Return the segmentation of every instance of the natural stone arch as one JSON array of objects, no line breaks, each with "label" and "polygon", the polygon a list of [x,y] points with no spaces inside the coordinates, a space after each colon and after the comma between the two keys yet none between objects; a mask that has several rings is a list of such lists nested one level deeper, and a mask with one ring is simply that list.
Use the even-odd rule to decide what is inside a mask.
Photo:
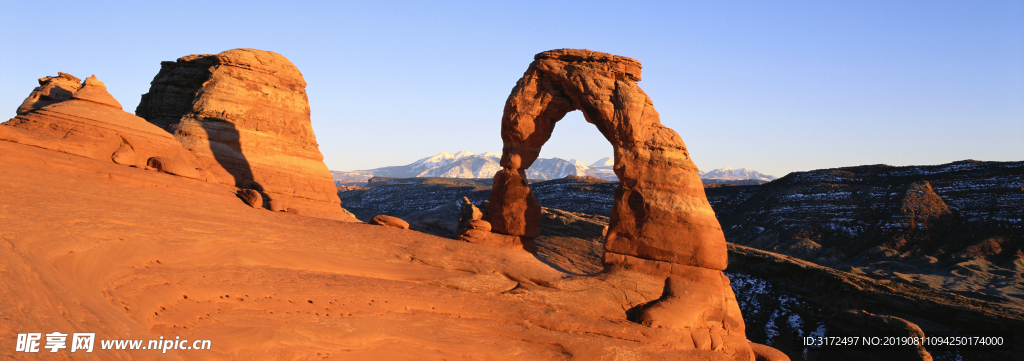
[{"label": "natural stone arch", "polygon": [[681,138],[672,130],[662,125],[651,100],[636,83],[640,80],[641,64],[634,59],[586,50],[560,49],[538,54],[507,99],[502,119],[503,154],[501,160],[502,169],[495,176],[489,206],[489,219],[495,232],[532,238],[539,236],[540,205],[527,187],[525,172],[538,157],[542,146],[550,137],[556,123],[572,110],[580,110],[588,122],[595,125],[614,148],[614,170],[619,179],[605,245],[606,253],[604,260],[607,267],[623,267],[664,274],[698,272],[685,266],[724,271],[727,263],[726,244],[722,230],[706,197],[698,173]]}]

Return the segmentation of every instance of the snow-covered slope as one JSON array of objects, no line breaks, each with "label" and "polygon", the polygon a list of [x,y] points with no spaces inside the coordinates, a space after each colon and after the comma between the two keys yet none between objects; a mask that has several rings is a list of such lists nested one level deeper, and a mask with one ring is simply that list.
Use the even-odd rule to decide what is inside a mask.
[{"label": "snow-covered slope", "polygon": [[[417,177],[476,178],[492,178],[496,172],[500,170],[500,153],[488,152],[477,155],[467,151],[461,151],[455,154],[444,152],[421,159],[408,165],[383,167],[369,170],[348,172],[334,171],[336,180],[353,178],[388,177],[402,178]],[[539,158],[527,171],[527,176],[532,180],[542,180],[562,178],[569,175],[587,176],[590,168],[578,161],[572,159],[568,160],[557,158]]]},{"label": "snow-covered slope", "polygon": [[543,180],[563,178],[569,175],[575,175],[582,176],[587,175],[589,167],[574,159],[566,160],[559,158],[538,158],[527,171],[527,177],[532,180]]},{"label": "snow-covered slope", "polygon": [[606,158],[602,158],[589,166],[592,168],[606,168],[611,169],[614,165],[614,159],[610,157],[604,157]]},{"label": "snow-covered slope", "polygon": [[[351,172],[332,171],[336,181],[347,182],[364,181],[372,177],[391,177],[398,178],[421,177],[470,178],[492,178],[500,168],[501,153],[489,152],[478,155],[468,151],[461,151],[456,153],[442,152],[406,165],[385,167]],[[563,178],[569,175],[589,176],[612,181],[619,180],[613,171],[614,159],[610,157],[605,157],[588,166],[574,159],[567,159],[556,158],[538,158],[527,171],[527,177],[532,180],[546,180]],[[777,178],[744,168],[722,168],[699,174],[702,179],[727,180],[744,180],[751,179],[769,181]]]},{"label": "snow-covered slope", "polygon": [[738,168],[740,169],[726,167],[726,168],[717,169],[707,172],[700,172],[699,174],[700,178],[705,179],[736,180],[742,180],[751,179],[769,181],[777,179],[776,177],[745,168]]}]

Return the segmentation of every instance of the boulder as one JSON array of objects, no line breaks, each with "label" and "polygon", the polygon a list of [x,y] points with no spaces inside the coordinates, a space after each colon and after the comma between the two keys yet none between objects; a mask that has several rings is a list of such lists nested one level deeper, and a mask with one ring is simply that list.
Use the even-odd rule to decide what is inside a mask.
[{"label": "boulder", "polygon": [[386,215],[378,215],[373,217],[369,223],[370,224],[378,225],[401,229],[409,229],[409,223],[397,217],[390,216]]},{"label": "boulder", "polygon": [[220,183],[241,188],[249,188],[258,183],[270,201],[281,200],[292,206],[301,206],[304,214],[316,217],[349,221],[358,221],[342,209],[333,180],[320,152],[312,128],[305,80],[297,68],[285,57],[273,52],[251,49],[234,49],[215,54],[188,55],[171,62],[162,62],[160,71],[153,79],[149,92],[143,95],[135,113],[173,134]]},{"label": "boulder", "polygon": [[491,224],[487,221],[478,219],[470,221],[466,225],[466,230],[478,230],[488,232],[492,230]]},{"label": "boulder", "polygon": [[273,211],[277,212],[282,211],[286,211],[287,207],[283,201],[278,199],[274,199],[276,200],[271,200],[269,203],[270,210]]},{"label": "boulder", "polygon": [[[171,134],[139,117],[123,111],[119,102],[108,93],[105,84],[92,75],[76,88],[74,82],[78,79],[63,72],[57,77],[47,77],[40,79],[40,86],[33,91],[18,110],[18,116],[0,125],[0,139],[128,166],[144,168],[155,158],[159,158],[160,170],[168,173],[190,178],[201,178],[200,164]],[[74,88],[74,93],[67,95]]]},{"label": "boulder", "polygon": [[248,205],[254,208],[262,208],[263,204],[263,199],[259,192],[255,190],[249,189],[242,189],[237,192],[239,197]]}]

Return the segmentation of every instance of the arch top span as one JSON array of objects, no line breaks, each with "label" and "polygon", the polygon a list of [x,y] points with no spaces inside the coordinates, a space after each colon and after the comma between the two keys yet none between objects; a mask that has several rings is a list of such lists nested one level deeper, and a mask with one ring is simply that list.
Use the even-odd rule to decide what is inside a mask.
[{"label": "arch top span", "polygon": [[650,99],[636,83],[640,81],[642,67],[639,61],[626,57],[582,49],[558,49],[539,53],[513,89],[506,102],[502,119],[503,152],[501,162],[502,169],[495,175],[489,208],[492,227],[495,232],[528,237],[539,236],[540,205],[527,186],[525,172],[537,158],[557,123],[570,111],[580,110],[587,122],[594,124],[614,148],[614,170],[620,181],[616,194],[607,235],[605,263],[607,267],[625,267],[660,272],[678,265],[725,270],[727,259],[725,239],[719,224],[707,200],[697,171],[682,140],[677,133],[661,124],[659,115]]}]

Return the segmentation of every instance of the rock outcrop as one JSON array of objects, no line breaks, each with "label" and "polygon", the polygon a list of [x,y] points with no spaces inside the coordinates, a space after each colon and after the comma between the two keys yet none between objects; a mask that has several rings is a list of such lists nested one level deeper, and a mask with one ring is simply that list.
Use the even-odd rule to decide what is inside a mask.
[{"label": "rock outcrop", "polygon": [[273,52],[251,49],[233,49],[218,54],[189,55],[172,62],[162,62],[160,71],[152,81],[149,93],[143,95],[136,114],[172,133],[215,177],[217,182],[228,185],[259,190],[280,208],[293,208],[305,215],[324,218],[356,221],[342,209],[329,171],[318,148],[311,124],[310,109],[305,91],[306,83],[298,69],[286,58]]},{"label": "rock outcrop", "polygon": [[31,94],[24,100],[21,106],[17,110],[17,115],[23,115],[33,110],[42,108],[49,105],[71,99],[73,94],[81,87],[81,80],[74,76],[63,72],[58,72],[58,76],[54,77],[49,76],[38,79],[40,86],[35,88]]},{"label": "rock outcrop", "polygon": [[604,262],[606,269],[625,269],[668,277],[663,297],[642,307],[640,319],[645,325],[688,332],[691,336],[681,342],[705,349],[723,352],[738,360],[754,359],[754,354],[745,338],[743,322],[727,277],[722,273],[727,264],[726,241],[704,192],[698,173],[681,138],[672,130],[662,125],[650,99],[639,87],[641,64],[634,59],[580,49],[559,49],[538,54],[507,99],[502,119],[503,152],[500,171],[494,176],[488,219],[496,233],[533,238],[540,236],[541,206],[528,187],[526,171],[538,158],[541,148],[550,137],[555,126],[569,111],[580,110],[588,122],[594,124],[614,148],[614,170],[619,182],[606,236]]},{"label": "rock outcrop", "polygon": [[261,195],[256,190],[248,189],[242,189],[237,192],[238,196],[248,205],[254,208],[263,208],[263,199]]},{"label": "rock outcrop", "polygon": [[18,109],[18,116],[0,125],[0,139],[128,166],[151,169],[190,178],[202,178],[199,162],[166,131],[122,110],[121,104],[107,92],[105,84],[92,75],[80,85],[76,83],[78,79],[66,73],[59,73],[58,77],[45,77],[39,80],[40,84]]},{"label": "rock outcrop", "polygon": [[399,218],[391,216],[385,215],[378,215],[373,217],[369,223],[369,224],[378,225],[400,229],[410,229],[409,223]]},{"label": "rock outcrop", "polygon": [[[483,214],[480,209],[471,202],[468,197],[463,197],[460,204],[460,214],[457,229],[459,233],[467,229],[472,229],[468,226],[471,222],[483,219]],[[489,225],[487,231],[491,230]]]}]

